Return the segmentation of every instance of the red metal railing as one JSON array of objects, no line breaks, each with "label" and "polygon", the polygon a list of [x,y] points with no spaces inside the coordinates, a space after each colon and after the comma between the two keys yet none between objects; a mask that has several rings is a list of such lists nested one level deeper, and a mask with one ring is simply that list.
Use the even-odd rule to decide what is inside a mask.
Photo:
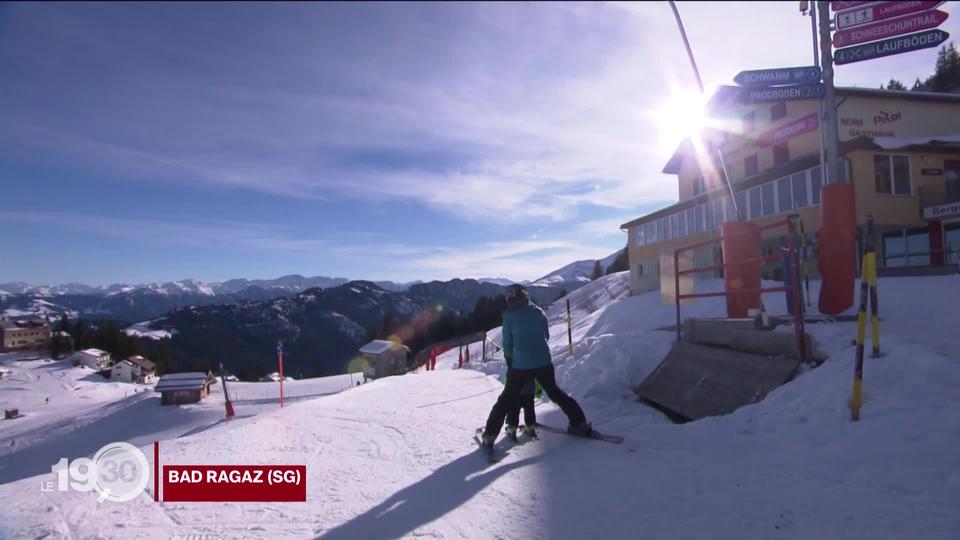
[{"label": "red metal railing", "polygon": [[[796,215],[792,215],[786,219],[761,226],[755,230],[724,236],[676,249],[674,253],[676,326],[677,340],[681,340],[681,324],[680,303],[682,299],[726,296],[730,294],[743,293],[786,292],[792,295],[793,315],[799,360],[805,361],[806,357],[802,308],[799,290],[798,253],[796,243],[795,228],[792,219]],[[723,292],[680,294],[680,276],[713,270],[725,269],[730,266],[756,262],[757,264],[774,260],[788,260],[793,286],[741,289]],[[730,263],[724,259],[724,263],[679,270],[679,255],[683,252],[714,245],[728,239],[773,229],[787,227],[787,250],[777,254],[750,258]]]}]

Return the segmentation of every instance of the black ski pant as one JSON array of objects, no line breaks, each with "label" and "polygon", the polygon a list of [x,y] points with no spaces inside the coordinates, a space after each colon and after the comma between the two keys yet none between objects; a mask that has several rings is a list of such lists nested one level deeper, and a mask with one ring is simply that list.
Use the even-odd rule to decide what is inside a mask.
[{"label": "black ski pant", "polygon": [[524,423],[528,426],[533,426],[536,424],[535,401],[535,382],[532,378],[521,390],[516,406],[509,409],[506,418],[506,425],[516,427],[519,425],[519,420],[520,410],[522,407],[524,414]]},{"label": "black ski pant", "polygon": [[567,417],[570,425],[577,425],[585,421],[585,415],[577,402],[558,387],[555,380],[555,374],[553,365],[549,364],[543,367],[534,369],[509,369],[507,377],[507,381],[488,417],[484,432],[484,436],[495,437],[504,423],[505,417],[509,411],[520,406],[519,399],[521,391],[529,381],[534,380],[538,382],[551,400],[559,406]]}]

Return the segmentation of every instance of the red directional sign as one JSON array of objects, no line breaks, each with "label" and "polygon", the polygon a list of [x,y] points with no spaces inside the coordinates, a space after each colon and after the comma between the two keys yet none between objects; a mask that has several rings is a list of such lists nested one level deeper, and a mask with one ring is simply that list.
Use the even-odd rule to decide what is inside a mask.
[{"label": "red directional sign", "polygon": [[944,0],[914,0],[912,1],[892,1],[880,2],[859,8],[843,11],[836,13],[836,28],[840,30],[917,12],[924,11],[935,8],[944,3]]},{"label": "red directional sign", "polygon": [[839,31],[834,34],[832,44],[836,47],[844,47],[928,29],[935,28],[947,20],[949,14],[938,10],[931,10],[886,20],[875,23]]},{"label": "red directional sign", "polygon": [[872,0],[854,0],[852,1],[831,1],[830,7],[832,11],[838,11],[861,6],[875,2]]},{"label": "red directional sign", "polygon": [[757,143],[761,146],[770,146],[779,144],[802,134],[816,130],[818,126],[817,113],[813,113],[788,124],[761,134],[757,139]]}]

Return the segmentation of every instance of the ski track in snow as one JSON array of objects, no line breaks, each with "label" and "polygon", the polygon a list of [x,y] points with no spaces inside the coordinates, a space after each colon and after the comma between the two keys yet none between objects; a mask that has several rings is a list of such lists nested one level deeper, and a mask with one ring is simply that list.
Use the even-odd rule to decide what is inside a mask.
[{"label": "ski track in snow", "polygon": [[[851,424],[847,404],[852,374],[854,323],[812,324],[808,329],[829,360],[758,402],[726,416],[674,426],[659,413],[636,402],[631,389],[655,368],[672,343],[673,333],[653,329],[673,324],[673,306],[663,306],[657,293],[627,297],[627,273],[608,276],[572,293],[574,356],[568,358],[565,307],[559,302],[547,309],[558,381],[579,400],[599,430],[627,436],[620,446],[544,432],[539,440],[512,446],[500,439],[507,456],[498,464],[489,466],[472,439],[473,430],[482,424],[501,387],[502,355],[493,351],[500,331],[488,332],[488,362],[480,363],[481,343],[471,344],[469,369],[457,369],[457,349],[438,358],[438,370],[379,380],[330,396],[258,409],[259,413],[161,442],[162,464],[307,464],[306,503],[152,503],[153,487],[128,504],[97,503],[95,495],[75,492],[32,495],[53,474],[43,474],[0,485],[0,537],[109,538],[554,538],[960,538],[960,427],[960,350],[954,329],[960,326],[956,306],[960,295],[958,278],[880,279],[883,358],[865,360],[863,418]],[[683,306],[683,316],[722,316],[722,300]],[[565,426],[565,418],[552,404],[538,404],[538,418],[547,425]],[[764,302],[771,313],[784,312],[782,295],[765,295]],[[697,286],[717,290],[719,282],[707,280]],[[142,447],[152,464],[152,448]]]}]

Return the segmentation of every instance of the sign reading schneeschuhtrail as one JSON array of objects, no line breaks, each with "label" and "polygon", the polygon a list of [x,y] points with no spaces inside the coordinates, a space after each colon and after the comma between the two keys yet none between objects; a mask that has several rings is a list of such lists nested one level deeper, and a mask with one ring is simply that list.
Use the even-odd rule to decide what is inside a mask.
[{"label": "sign reading schneeschuhtrail", "polygon": [[825,88],[823,83],[818,83],[762,88],[748,88],[743,90],[739,96],[740,101],[744,103],[756,103],[754,104],[788,101],[792,101],[814,99],[822,99],[825,93]]},{"label": "sign reading schneeschuhtrail", "polygon": [[949,14],[938,10],[931,10],[895,18],[836,32],[833,37],[833,46],[838,47],[844,47],[928,29],[935,28],[947,20]]},{"label": "sign reading schneeschuhtrail", "polygon": [[836,13],[836,28],[839,30],[912,13],[929,10],[937,7],[945,2],[942,0],[915,0],[911,1],[887,1]]},{"label": "sign reading schneeschuhtrail", "polygon": [[840,65],[883,57],[938,46],[949,38],[950,34],[941,30],[935,29],[908,35],[836,50],[833,55],[835,64]]},{"label": "sign reading schneeschuhtrail", "polygon": [[817,66],[801,66],[803,67],[781,68],[742,71],[734,77],[734,82],[741,86],[752,87],[759,87],[816,82],[821,80],[821,69]]}]

